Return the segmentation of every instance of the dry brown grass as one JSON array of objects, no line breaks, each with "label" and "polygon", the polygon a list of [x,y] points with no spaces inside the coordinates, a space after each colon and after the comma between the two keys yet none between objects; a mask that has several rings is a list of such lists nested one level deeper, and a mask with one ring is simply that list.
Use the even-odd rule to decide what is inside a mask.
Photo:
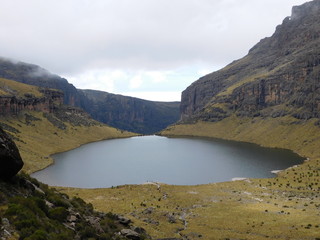
[{"label": "dry brown grass", "polygon": [[[162,133],[163,135],[176,136],[194,136],[213,137],[254,142],[264,146],[288,148],[311,158],[300,166],[281,172],[277,178],[267,179],[248,179],[240,181],[193,186],[181,186],[161,185],[160,189],[155,185],[130,185],[107,189],[79,189],[61,188],[63,192],[81,197],[94,205],[96,209],[107,212],[112,211],[125,215],[133,220],[137,224],[143,226],[154,237],[179,237],[184,236],[190,239],[315,239],[320,236],[320,198],[319,193],[320,187],[319,128],[311,121],[298,124],[293,118],[266,119],[243,119],[232,117],[221,122],[215,123],[200,122],[192,125],[180,125],[172,126]],[[146,209],[152,208],[151,212]]]},{"label": "dry brown grass", "polygon": [[[63,123],[67,126],[66,130],[60,129],[48,121],[48,119],[44,117],[42,112],[21,112],[19,116],[9,117],[4,117],[0,118],[0,123],[4,124],[13,128],[17,131],[16,132],[8,131],[14,138],[25,164],[23,170],[28,173],[31,173],[44,168],[53,163],[52,154],[62,152],[73,149],[87,143],[107,139],[135,136],[136,134],[131,133],[119,130],[102,124],[98,124],[93,126],[75,126],[67,122]],[[26,122],[25,113],[39,119],[31,122]]]}]

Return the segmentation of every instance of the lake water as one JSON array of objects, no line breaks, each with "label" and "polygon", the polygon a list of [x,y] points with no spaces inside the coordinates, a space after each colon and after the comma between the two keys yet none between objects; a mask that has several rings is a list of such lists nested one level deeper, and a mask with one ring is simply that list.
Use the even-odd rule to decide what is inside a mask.
[{"label": "lake water", "polygon": [[54,155],[55,163],[47,168],[31,175],[42,182],[55,186],[65,186],[87,188],[95,188],[108,187],[127,184],[140,184],[150,181],[179,185],[193,185],[227,181],[237,178],[266,178],[276,176],[270,171],[284,169],[304,161],[301,157],[288,150],[264,148],[253,144],[211,139],[191,138],[170,138],[155,136],[145,136],[130,138],[109,140],[88,144],[67,152]]}]

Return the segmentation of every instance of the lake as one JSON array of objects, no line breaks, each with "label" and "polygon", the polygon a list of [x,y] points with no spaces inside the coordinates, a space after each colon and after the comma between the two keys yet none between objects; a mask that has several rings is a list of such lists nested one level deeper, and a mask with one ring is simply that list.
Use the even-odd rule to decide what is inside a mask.
[{"label": "lake", "polygon": [[150,181],[179,185],[193,185],[227,181],[237,178],[267,178],[276,176],[270,171],[284,169],[303,162],[303,158],[288,150],[264,148],[254,144],[214,139],[192,138],[171,138],[156,136],[144,136],[129,138],[108,140],[87,144],[70,151],[53,155],[55,163],[43,170],[37,172],[31,175],[42,182],[55,186],[62,186],[86,188],[102,188],[128,184],[140,184]]}]

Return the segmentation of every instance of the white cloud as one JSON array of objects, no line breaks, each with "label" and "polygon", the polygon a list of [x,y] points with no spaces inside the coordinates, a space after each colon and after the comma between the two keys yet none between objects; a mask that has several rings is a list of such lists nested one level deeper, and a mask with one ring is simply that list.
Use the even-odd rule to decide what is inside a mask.
[{"label": "white cloud", "polygon": [[130,81],[129,87],[132,89],[138,89],[143,83],[142,77],[141,74],[137,74],[139,75],[134,76]]},{"label": "white cloud", "polygon": [[163,101],[167,102],[180,101],[181,99],[181,92],[175,91],[177,92],[171,91],[167,91],[163,92],[159,91],[160,92],[154,91],[150,92],[147,91],[143,92],[123,92],[119,94],[130,96],[147,100],[154,101]]},{"label": "white cloud", "polygon": [[87,71],[78,75],[70,76],[65,76],[70,82],[74,83],[77,88],[86,89],[90,89],[101,90],[109,92],[114,92],[115,90],[115,86],[117,82],[122,81],[128,77],[125,72],[118,70],[108,71],[110,70],[92,69],[94,70]]},{"label": "white cloud", "polygon": [[202,76],[206,75],[213,72],[213,70],[211,69],[200,69],[198,72],[199,75]]},{"label": "white cloud", "polygon": [[146,75],[152,79],[150,80],[154,83],[163,83],[167,81],[168,81],[167,76],[167,75],[171,73],[167,71],[150,71],[146,72]]},{"label": "white cloud", "polygon": [[199,74],[216,70],[213,66],[223,66],[245,55],[251,47],[262,38],[270,36],[286,16],[290,15],[292,5],[299,5],[307,0],[214,0],[102,0],[74,0],[54,1],[32,0],[25,1],[17,0],[0,0],[0,28],[1,32],[0,45],[0,51],[2,56],[37,64],[54,73],[66,76],[68,80],[78,87],[85,88],[93,88],[110,92],[149,91],[181,91],[198,78]]}]

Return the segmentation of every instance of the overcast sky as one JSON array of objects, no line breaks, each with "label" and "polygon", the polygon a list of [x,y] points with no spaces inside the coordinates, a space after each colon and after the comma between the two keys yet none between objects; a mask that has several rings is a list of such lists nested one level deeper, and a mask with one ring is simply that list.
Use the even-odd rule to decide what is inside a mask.
[{"label": "overcast sky", "polygon": [[0,0],[0,56],[35,64],[66,78],[78,88],[101,90],[113,93],[135,96],[146,99],[166,101],[179,100],[182,91],[201,76],[219,69],[231,62],[246,55],[249,49],[261,39],[272,35],[277,25],[281,24],[284,18],[291,15],[291,6],[303,4],[306,0],[45,0]]}]

